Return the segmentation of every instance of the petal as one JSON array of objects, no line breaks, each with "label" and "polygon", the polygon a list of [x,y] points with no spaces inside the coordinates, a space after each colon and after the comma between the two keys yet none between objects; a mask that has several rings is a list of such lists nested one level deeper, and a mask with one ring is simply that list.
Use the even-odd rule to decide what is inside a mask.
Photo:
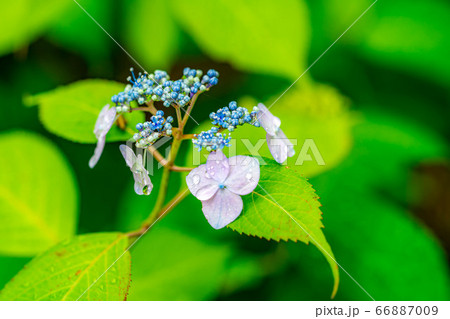
[{"label": "petal", "polygon": [[274,136],[279,128],[281,124],[281,120],[270,112],[266,106],[259,102],[258,106],[259,110],[257,114],[257,118],[260,124],[268,134]]},{"label": "petal", "polygon": [[289,140],[280,128],[274,137],[268,134],[266,136],[268,146],[271,153],[274,158],[277,162],[281,164],[285,162],[288,157],[292,157],[295,153],[293,145]]},{"label": "petal", "polygon": [[128,167],[132,168],[133,166],[136,162],[136,157],[134,152],[131,148],[126,145],[123,144],[119,146],[119,148],[123,156]]},{"label": "petal", "polygon": [[259,162],[256,158],[248,156],[234,156],[229,159],[230,168],[230,172],[228,177],[224,183],[228,190],[236,194],[240,195],[244,195],[248,194],[253,191],[256,187],[258,183],[260,176],[260,167]]},{"label": "petal", "polygon": [[216,229],[219,229],[224,227],[235,220],[239,216],[242,211],[243,207],[243,202],[240,196],[233,193],[225,188],[217,191],[215,195],[208,200],[202,202],[202,210],[206,218],[212,227]]},{"label": "petal", "polygon": [[109,105],[105,105],[101,111],[95,125],[94,132],[94,133],[97,137],[101,135],[105,135],[108,133],[115,121],[117,112],[115,107],[108,109]]},{"label": "petal", "polygon": [[90,158],[89,162],[89,166],[91,169],[95,167],[95,166],[99,160],[103,151],[105,145],[105,141],[106,137],[107,136],[103,135],[99,137],[97,143],[94,153],[94,155]]},{"label": "petal", "polygon": [[210,178],[206,172],[206,163],[196,168],[191,171],[186,178],[186,182],[189,189],[194,196],[200,200],[207,200],[211,198],[215,194],[219,188],[218,182],[214,179]]},{"label": "petal", "polygon": [[207,172],[210,176],[212,178],[218,182],[223,183],[227,177],[229,173],[229,166],[228,159],[225,155],[221,150],[219,150],[210,153],[207,160],[206,164]]},{"label": "petal", "polygon": [[145,171],[140,171],[136,173],[132,173],[135,181],[134,188],[135,192],[139,195],[150,195],[151,192],[153,188],[153,185],[149,176],[148,175],[148,171],[144,170]]},{"label": "petal", "polygon": [[108,104],[104,106],[100,112],[97,118],[94,129],[94,134],[96,135],[100,133],[100,127],[102,122],[103,122],[107,112],[110,106]]}]

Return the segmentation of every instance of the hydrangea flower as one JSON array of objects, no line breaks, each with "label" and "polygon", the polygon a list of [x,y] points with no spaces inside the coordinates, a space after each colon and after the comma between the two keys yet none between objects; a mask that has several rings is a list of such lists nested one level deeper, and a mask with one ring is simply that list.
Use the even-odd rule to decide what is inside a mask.
[{"label": "hydrangea flower", "polygon": [[150,120],[143,123],[138,123],[135,128],[140,132],[135,134],[134,134],[133,138],[138,148],[145,148],[153,144],[162,136],[170,136],[172,133],[172,126],[173,118],[171,115],[164,119],[164,113],[162,110],[158,110],[155,115],[150,118]]},{"label": "hydrangea flower", "polygon": [[131,148],[125,145],[120,145],[119,148],[124,158],[127,165],[130,169],[132,173],[135,182],[134,187],[135,192],[139,195],[149,195],[153,189],[153,185],[151,182],[148,171],[144,168],[143,158],[141,154],[136,155]]},{"label": "hydrangea flower", "polygon": [[241,214],[243,207],[243,203],[241,195],[246,195],[253,191],[257,185],[260,177],[260,168],[258,160],[252,157],[246,156],[235,156],[228,159],[220,149],[210,153],[206,164],[201,165],[190,172],[186,179],[187,185],[192,194],[197,198],[202,201],[202,210],[206,218],[212,227],[216,229],[222,228],[235,220]]},{"label": "hydrangea flower", "polygon": [[210,113],[210,119],[212,120],[212,124],[228,130],[228,131],[232,132],[237,126],[246,124],[247,123],[259,127],[259,124],[257,120],[257,112],[255,111],[250,112],[245,108],[237,105],[236,101],[231,101],[228,106],[219,109],[215,112]]},{"label": "hydrangea flower", "polygon": [[203,131],[199,134],[194,134],[192,141],[195,147],[200,151],[204,148],[209,152],[222,149],[223,148],[230,145],[231,137],[226,135],[219,132],[217,127],[213,127],[208,131]]},{"label": "hydrangea flower", "polygon": [[102,109],[99,115],[95,124],[94,131],[93,131],[98,141],[93,155],[90,160],[89,163],[90,168],[93,168],[97,163],[100,158],[104,148],[106,136],[116,119],[116,108],[114,107],[110,108],[109,103],[102,108]]},{"label": "hydrangea flower", "polygon": [[272,114],[264,104],[260,103],[258,105],[257,117],[260,124],[266,132],[266,138],[269,149],[272,155],[276,161],[280,164],[286,161],[287,158],[294,156],[295,152],[293,145],[289,140],[281,129],[280,130],[281,120]]},{"label": "hydrangea flower", "polygon": [[133,68],[130,69],[132,75],[127,80],[131,83],[126,86],[125,90],[113,96],[111,100],[116,104],[117,112],[121,113],[130,111],[130,103],[135,101],[139,104],[143,104],[148,101],[162,101],[164,106],[168,107],[174,104],[181,106],[187,105],[196,93],[205,91],[218,83],[219,73],[212,69],[208,70],[207,74],[203,75],[203,71],[187,68],[184,69],[182,78],[174,81],[171,80],[167,72],[161,70],[157,70],[153,73],[139,73],[136,78]]}]

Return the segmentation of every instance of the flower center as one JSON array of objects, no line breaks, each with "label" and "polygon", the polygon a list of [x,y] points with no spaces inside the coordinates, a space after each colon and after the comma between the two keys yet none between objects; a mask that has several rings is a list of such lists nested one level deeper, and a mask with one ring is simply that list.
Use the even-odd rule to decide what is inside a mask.
[{"label": "flower center", "polygon": [[226,188],[225,187],[225,185],[221,183],[220,185],[219,183],[219,188],[222,189]]}]

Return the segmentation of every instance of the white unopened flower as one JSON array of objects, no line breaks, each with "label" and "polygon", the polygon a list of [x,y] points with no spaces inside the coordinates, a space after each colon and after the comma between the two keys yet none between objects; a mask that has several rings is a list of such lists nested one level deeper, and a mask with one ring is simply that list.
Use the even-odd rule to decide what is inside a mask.
[{"label": "white unopened flower", "polygon": [[106,136],[116,119],[116,107],[110,108],[109,103],[102,108],[102,109],[99,115],[95,124],[94,131],[93,131],[98,141],[93,155],[90,160],[89,163],[90,168],[93,168],[97,163],[100,158],[104,148]]},{"label": "white unopened flower", "polygon": [[153,188],[153,184],[151,182],[148,171],[144,168],[143,158],[141,154],[136,155],[131,148],[125,145],[120,145],[119,148],[124,158],[127,165],[130,169],[132,173],[135,182],[134,187],[135,192],[139,195],[150,195]]},{"label": "white unopened flower", "polygon": [[270,112],[266,106],[259,102],[258,106],[257,117],[260,124],[266,132],[266,138],[269,149],[272,155],[277,162],[281,164],[286,161],[287,158],[294,156],[295,152],[293,145],[289,140],[284,133],[280,128],[281,120]]}]

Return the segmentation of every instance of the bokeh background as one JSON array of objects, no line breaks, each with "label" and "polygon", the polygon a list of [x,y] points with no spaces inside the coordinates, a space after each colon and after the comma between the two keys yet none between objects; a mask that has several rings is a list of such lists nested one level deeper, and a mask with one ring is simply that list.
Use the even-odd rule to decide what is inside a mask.
[{"label": "bokeh background", "polygon": [[[449,300],[448,254],[450,247],[450,170],[448,165],[450,80],[450,4],[443,0],[394,1],[380,0],[271,108],[283,121],[283,127],[289,138],[314,139],[325,161],[325,167],[309,161],[299,169],[307,176],[321,198],[325,234],[339,263],[377,300]],[[98,166],[92,171],[87,164],[95,145],[72,142],[48,131],[41,121],[46,116],[41,109],[26,102],[29,96],[83,79],[100,78],[125,82],[130,66],[140,68],[73,0],[3,0],[0,15],[0,98],[0,288],[9,281],[33,256],[55,244],[59,237],[102,231],[131,230],[150,212],[155,196],[139,197],[133,193],[131,175],[124,165],[116,143],[108,144]],[[201,96],[193,115],[198,121],[207,120],[209,113],[235,99],[249,108],[255,100],[270,104],[371,5],[372,1],[311,0],[251,1],[77,0],[146,70],[165,69],[176,79],[186,66],[204,69],[215,68],[220,72],[219,86]],[[228,229],[215,231],[209,227],[201,212],[200,202],[190,196],[132,249],[132,279],[129,300],[329,300],[333,279],[325,259],[315,247],[297,243],[276,242],[243,236]],[[341,282],[336,300],[369,300],[368,296],[341,270]],[[32,247],[15,246],[17,239],[30,235],[29,228],[33,227],[50,234],[57,223],[59,233],[36,241]],[[53,212],[62,208],[58,221],[45,226],[32,214]],[[235,136],[259,138],[244,130]],[[175,178],[172,192],[176,193],[179,180]],[[156,186],[160,173],[155,172],[153,181]],[[66,107],[62,96],[59,108]]]}]

